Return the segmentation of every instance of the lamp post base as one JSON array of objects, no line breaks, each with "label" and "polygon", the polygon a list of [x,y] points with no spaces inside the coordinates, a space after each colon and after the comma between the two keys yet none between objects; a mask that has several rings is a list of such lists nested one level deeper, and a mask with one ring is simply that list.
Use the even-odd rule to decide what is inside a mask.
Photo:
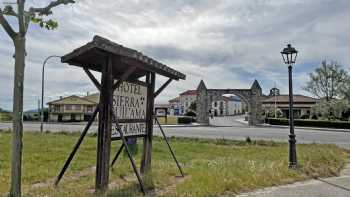
[{"label": "lamp post base", "polygon": [[40,128],[40,132],[43,133],[43,123],[41,122]]},{"label": "lamp post base", "polygon": [[296,147],[296,143],[295,134],[290,134],[289,137],[290,138],[289,141],[289,168],[292,169],[296,169],[297,167],[297,160]]}]

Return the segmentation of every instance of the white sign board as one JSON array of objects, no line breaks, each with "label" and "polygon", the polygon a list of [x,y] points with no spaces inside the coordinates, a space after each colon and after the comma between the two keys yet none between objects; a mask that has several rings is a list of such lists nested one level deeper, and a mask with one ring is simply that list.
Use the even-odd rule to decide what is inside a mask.
[{"label": "white sign board", "polygon": [[[116,116],[121,127],[124,137],[142,135],[146,134],[146,122],[141,120],[146,120],[147,98],[147,87],[137,84],[127,82],[123,82],[113,93],[113,112]],[[120,133],[116,130],[114,122],[112,128],[112,138],[116,138],[120,137]]]}]

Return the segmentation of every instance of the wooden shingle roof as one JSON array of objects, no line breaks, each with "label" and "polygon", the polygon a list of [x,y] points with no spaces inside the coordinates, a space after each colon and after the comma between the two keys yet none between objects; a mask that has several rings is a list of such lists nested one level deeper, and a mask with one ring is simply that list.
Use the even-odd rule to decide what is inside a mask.
[{"label": "wooden shingle roof", "polygon": [[177,80],[187,78],[184,74],[169,67],[151,58],[146,56],[139,52],[133,49],[128,48],[104,38],[99,36],[94,36],[92,41],[84,45],[65,55],[61,58],[61,62],[90,69],[99,72],[101,72],[102,65],[106,64],[109,56],[112,55],[114,64],[113,74],[117,80],[128,67],[133,66],[138,69],[132,74],[131,79],[136,79],[146,75],[147,72],[154,72],[161,75],[165,76],[169,78]]}]

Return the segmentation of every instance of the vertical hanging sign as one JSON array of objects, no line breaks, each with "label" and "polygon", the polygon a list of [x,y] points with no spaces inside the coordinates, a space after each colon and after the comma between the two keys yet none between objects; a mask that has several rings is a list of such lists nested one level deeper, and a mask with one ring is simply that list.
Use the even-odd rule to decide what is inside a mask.
[{"label": "vertical hanging sign", "polygon": [[[138,136],[144,136],[146,133],[146,119],[147,97],[147,87],[145,86],[128,82],[124,82],[113,92],[113,112],[116,117],[117,118],[122,131],[125,137]],[[114,125],[112,128],[112,139],[119,139],[120,135]]]}]

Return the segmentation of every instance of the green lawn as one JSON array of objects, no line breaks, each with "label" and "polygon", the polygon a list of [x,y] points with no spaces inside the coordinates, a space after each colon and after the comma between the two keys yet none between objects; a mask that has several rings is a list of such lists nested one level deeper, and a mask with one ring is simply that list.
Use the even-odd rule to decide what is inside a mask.
[{"label": "green lawn", "polygon": [[[301,144],[297,146],[299,162],[301,166],[298,170],[288,170],[288,144],[260,141],[251,143],[223,140],[209,140],[181,139],[177,138],[171,139],[172,146],[187,175],[185,178],[174,178],[179,174],[164,142],[158,138],[155,138],[153,148],[152,173],[146,180],[148,187],[153,188],[156,196],[215,196],[223,194],[228,195],[274,185],[284,184],[317,176],[331,176],[336,175],[344,165],[349,156],[347,152],[333,145]],[[23,169],[23,187],[24,196],[93,196],[95,172],[93,168],[96,162],[96,137],[87,136],[65,176],[62,180],[58,188],[52,187],[52,183],[77,139],[79,135],[24,133]],[[126,156],[124,154],[110,173],[110,196],[137,196],[141,195],[137,190],[136,180]],[[11,137],[10,133],[0,132],[0,194],[5,194],[9,190],[10,159],[10,149]],[[139,166],[142,147],[140,142],[136,159]],[[113,142],[112,155],[116,152],[120,142]]]}]

